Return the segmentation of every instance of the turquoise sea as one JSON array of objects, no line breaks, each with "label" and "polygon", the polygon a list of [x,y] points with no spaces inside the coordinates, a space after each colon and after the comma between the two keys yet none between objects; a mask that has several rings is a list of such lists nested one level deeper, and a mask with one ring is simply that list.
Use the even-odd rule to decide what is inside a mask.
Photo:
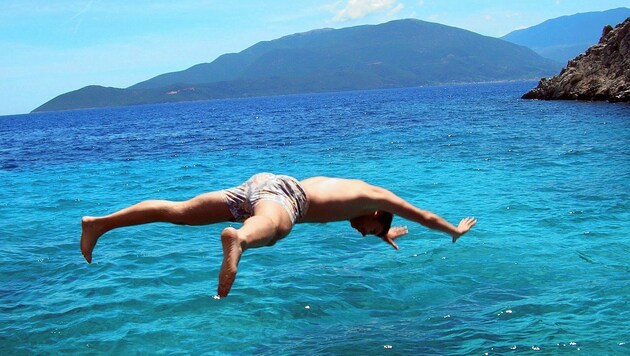
[{"label": "turquoise sea", "polygon": [[[535,82],[464,85],[255,98],[88,110],[0,117],[0,354],[145,354],[330,355],[509,354],[630,354],[630,105],[582,102],[546,102],[519,99]],[[229,298],[214,299],[221,256],[219,233],[227,224],[199,227],[152,224],[111,231],[100,240],[94,252],[94,263],[88,266],[79,250],[80,220],[83,215],[103,215],[145,199],[184,200],[201,193],[233,186],[262,170],[302,178],[317,175],[352,177],[387,187],[414,204],[437,213],[454,223],[466,216],[478,217],[477,227],[453,245],[450,237],[398,219],[394,223],[409,225],[410,234],[398,240],[399,252],[373,237],[363,238],[346,223],[297,225],[290,236],[271,247],[247,251],[241,261],[238,277]]]}]

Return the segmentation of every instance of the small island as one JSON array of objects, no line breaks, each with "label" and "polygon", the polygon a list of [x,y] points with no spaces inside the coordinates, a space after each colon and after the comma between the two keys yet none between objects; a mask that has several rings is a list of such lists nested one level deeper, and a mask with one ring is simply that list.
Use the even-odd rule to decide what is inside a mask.
[{"label": "small island", "polygon": [[630,102],[630,17],[613,29],[611,25],[605,27],[599,42],[574,59],[568,62],[567,66],[558,75],[548,79],[543,77],[535,88],[523,95],[523,99],[562,100],[577,100],[623,102]]}]

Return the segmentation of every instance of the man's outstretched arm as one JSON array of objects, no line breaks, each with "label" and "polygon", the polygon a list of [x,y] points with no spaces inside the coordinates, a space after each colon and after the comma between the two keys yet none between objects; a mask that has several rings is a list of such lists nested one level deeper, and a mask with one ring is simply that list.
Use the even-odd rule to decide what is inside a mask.
[{"label": "man's outstretched arm", "polygon": [[[416,222],[428,228],[450,234],[454,243],[463,235],[469,231],[477,222],[476,218],[467,217],[461,220],[457,226],[455,226],[436,214],[429,211],[423,210],[418,208],[386,189],[376,187],[375,192],[376,198],[379,202],[380,210],[384,210],[408,220]],[[393,243],[393,238],[391,242],[384,240],[391,244]]]}]

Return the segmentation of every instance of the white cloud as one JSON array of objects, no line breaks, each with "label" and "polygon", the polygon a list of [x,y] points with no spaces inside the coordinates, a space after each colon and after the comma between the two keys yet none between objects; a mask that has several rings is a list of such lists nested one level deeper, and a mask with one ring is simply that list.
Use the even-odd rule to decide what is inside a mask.
[{"label": "white cloud", "polygon": [[392,17],[393,16],[397,13],[403,9],[404,9],[405,5],[401,3],[400,2],[397,6],[388,12],[388,17]]},{"label": "white cloud", "polygon": [[348,0],[348,1],[344,8],[336,11],[336,15],[333,20],[335,22],[342,22],[348,20],[354,20],[365,17],[370,14],[383,12],[387,11],[390,14],[394,14],[402,9],[405,5],[401,4],[395,5],[397,1],[395,0]]}]

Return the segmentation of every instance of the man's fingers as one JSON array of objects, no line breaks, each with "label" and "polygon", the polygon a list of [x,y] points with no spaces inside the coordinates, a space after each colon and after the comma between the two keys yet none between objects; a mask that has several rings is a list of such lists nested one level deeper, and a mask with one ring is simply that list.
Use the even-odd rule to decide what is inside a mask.
[{"label": "man's fingers", "polygon": [[473,217],[467,217],[463,219],[462,219],[459,224],[457,228],[458,232],[457,233],[452,235],[452,242],[455,243],[461,236],[465,234],[477,223],[477,219]]},{"label": "man's fingers", "polygon": [[400,226],[396,227],[391,227],[386,235],[380,237],[382,240],[392,246],[394,249],[399,250],[399,246],[393,241],[397,238],[408,233],[408,230],[406,226]]},{"label": "man's fingers", "polygon": [[470,229],[471,228],[477,223],[477,220],[473,217],[468,217],[464,220],[466,220],[466,223]]},{"label": "man's fingers", "polygon": [[462,228],[464,233],[471,229],[477,222],[477,220],[473,217],[466,217],[460,221],[459,227]]},{"label": "man's fingers", "polygon": [[393,240],[408,233],[408,230],[406,226],[398,226],[400,227],[395,227],[390,230],[389,234]]},{"label": "man's fingers", "polygon": [[398,245],[394,242],[392,238],[391,238],[386,237],[382,239],[389,244],[394,248],[397,250],[399,249]]}]

